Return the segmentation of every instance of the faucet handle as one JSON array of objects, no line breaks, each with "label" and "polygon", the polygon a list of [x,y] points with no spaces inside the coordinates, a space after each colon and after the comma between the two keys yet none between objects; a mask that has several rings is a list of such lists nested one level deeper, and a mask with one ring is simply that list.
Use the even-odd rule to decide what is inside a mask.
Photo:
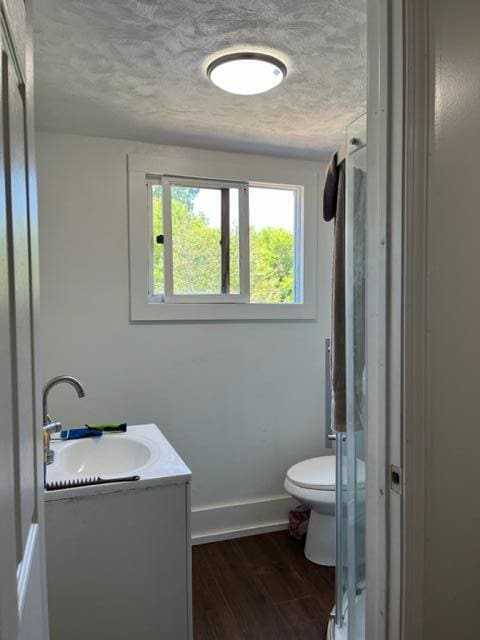
[{"label": "faucet handle", "polygon": [[60,432],[62,429],[62,425],[60,422],[56,421],[57,422],[50,422],[43,426],[43,431],[49,434]]}]

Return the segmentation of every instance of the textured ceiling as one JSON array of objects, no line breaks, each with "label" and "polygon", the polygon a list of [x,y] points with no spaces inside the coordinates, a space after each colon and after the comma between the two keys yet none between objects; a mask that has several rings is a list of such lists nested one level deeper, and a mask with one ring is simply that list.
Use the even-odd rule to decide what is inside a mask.
[{"label": "textured ceiling", "polygon": [[[36,109],[38,129],[133,139],[158,143],[203,146],[222,149],[286,154],[307,157],[320,157],[342,143],[346,124],[366,109],[366,0],[35,0]],[[234,96],[217,90],[204,76],[205,61],[219,50],[231,50],[242,46],[276,52],[288,65],[289,73],[286,81],[271,92],[253,97]]]}]

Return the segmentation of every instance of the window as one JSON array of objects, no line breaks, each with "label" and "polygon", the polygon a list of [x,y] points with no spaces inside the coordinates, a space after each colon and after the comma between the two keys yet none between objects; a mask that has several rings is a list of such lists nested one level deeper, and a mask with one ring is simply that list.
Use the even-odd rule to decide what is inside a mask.
[{"label": "window", "polygon": [[[307,239],[304,229],[316,230],[315,219],[306,220],[305,211],[314,194],[316,199],[317,173],[307,181],[271,180],[272,173],[259,170],[254,179],[232,163],[227,180],[224,166],[218,166],[218,174],[200,167],[208,177],[198,177],[198,170],[188,175],[174,170],[185,164],[170,160],[161,163],[172,168],[171,172],[152,173],[153,162],[145,159],[139,163],[129,161],[131,302],[133,320],[168,319],[251,319],[314,317],[312,306],[314,273],[304,267],[314,256],[315,235]],[[146,213],[146,224],[142,233],[142,221]]]},{"label": "window", "polygon": [[256,184],[249,187],[249,222],[250,256],[249,268],[250,276],[250,302],[255,303],[302,303],[301,272],[302,253],[301,244],[302,189],[298,187],[286,187]]},{"label": "window", "polygon": [[248,194],[247,186],[243,184],[181,178],[164,177],[160,179],[147,180],[149,209],[148,214],[152,225],[151,244],[151,279],[150,296],[165,302],[192,303],[248,302],[248,271],[239,267],[248,260],[248,213],[245,206],[245,201]]},{"label": "window", "polygon": [[163,302],[194,303],[262,303],[293,304],[301,302],[301,290],[296,273],[300,259],[299,219],[301,215],[302,187],[220,182],[182,178],[162,177],[147,180],[148,198],[148,213],[151,224],[150,296]]}]

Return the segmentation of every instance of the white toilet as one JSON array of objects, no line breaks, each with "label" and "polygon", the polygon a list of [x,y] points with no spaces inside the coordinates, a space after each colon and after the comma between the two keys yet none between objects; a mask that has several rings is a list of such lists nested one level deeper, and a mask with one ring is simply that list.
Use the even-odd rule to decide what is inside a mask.
[{"label": "white toilet", "polygon": [[305,548],[305,556],[314,563],[327,566],[335,566],[335,541],[336,537],[335,514],[335,456],[324,456],[309,459],[296,464],[289,469],[285,478],[284,487],[286,491],[304,505],[311,509]]}]

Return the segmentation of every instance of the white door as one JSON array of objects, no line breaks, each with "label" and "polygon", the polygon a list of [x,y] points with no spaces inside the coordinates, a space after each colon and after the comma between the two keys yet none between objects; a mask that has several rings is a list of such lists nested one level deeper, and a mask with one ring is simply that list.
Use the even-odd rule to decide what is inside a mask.
[{"label": "white door", "polygon": [[23,0],[4,0],[1,4],[1,47],[0,70],[1,102],[0,133],[0,640],[48,640],[48,634],[43,516],[43,455],[42,450],[40,382],[36,347],[38,331],[38,250],[32,93],[31,3]]}]

